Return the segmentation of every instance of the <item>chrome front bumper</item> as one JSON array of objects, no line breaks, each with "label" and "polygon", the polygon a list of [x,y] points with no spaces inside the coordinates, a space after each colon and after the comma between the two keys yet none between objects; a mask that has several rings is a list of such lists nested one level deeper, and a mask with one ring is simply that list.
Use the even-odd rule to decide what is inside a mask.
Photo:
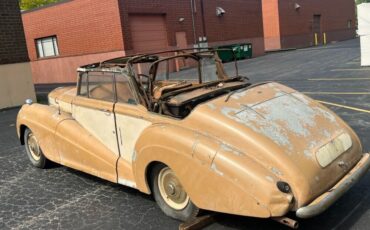
[{"label": "chrome front bumper", "polygon": [[300,218],[310,218],[318,215],[323,212],[328,208],[336,201],[357,182],[361,177],[365,175],[368,170],[370,166],[370,153],[365,153],[355,167],[343,178],[333,187],[327,192],[320,196],[307,206],[299,208],[296,212],[296,216]]}]

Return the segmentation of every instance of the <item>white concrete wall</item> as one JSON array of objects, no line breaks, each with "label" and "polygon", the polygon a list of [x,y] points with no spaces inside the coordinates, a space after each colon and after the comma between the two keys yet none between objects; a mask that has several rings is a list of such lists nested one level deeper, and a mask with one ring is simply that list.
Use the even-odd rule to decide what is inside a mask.
[{"label": "white concrete wall", "polygon": [[361,43],[361,66],[370,66],[370,3],[365,3],[358,5],[358,33],[360,37]]}]

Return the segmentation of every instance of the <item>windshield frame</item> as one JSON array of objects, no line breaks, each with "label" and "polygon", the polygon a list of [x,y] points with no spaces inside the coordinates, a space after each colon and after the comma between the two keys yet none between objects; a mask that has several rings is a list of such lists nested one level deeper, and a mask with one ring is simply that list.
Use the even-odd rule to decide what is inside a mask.
[{"label": "windshield frame", "polygon": [[[184,57],[190,58],[194,59],[197,63],[198,74],[198,78],[199,84],[202,84],[204,79],[203,80],[202,71],[202,64],[201,60],[203,59],[202,54],[211,53],[216,62],[220,62],[224,71],[225,71],[224,66],[221,59],[218,56],[218,51],[230,51],[234,58],[235,74],[237,75],[232,77],[228,76],[229,78],[238,77],[239,75],[237,60],[235,53],[232,49],[209,49],[211,50],[206,50],[190,53],[185,53],[158,59],[157,61],[152,62],[151,66],[149,68],[149,75],[151,76],[151,80],[155,83],[157,76],[158,72],[157,70],[160,63],[166,61],[173,59]],[[181,50],[177,52],[184,51],[185,50]],[[216,81],[220,80],[218,79],[219,80],[214,80]],[[210,81],[213,82],[215,81]]]},{"label": "windshield frame", "polygon": [[[179,55],[173,56],[161,59],[154,62],[152,64],[149,69],[149,73],[152,77],[152,81],[155,82],[157,77],[159,64],[162,62],[165,62],[169,60],[183,57],[186,58],[191,58],[197,62],[198,77],[199,83],[202,83],[202,79],[201,66],[200,58],[198,56],[191,54],[181,54]],[[168,66],[168,61],[167,64]],[[170,79],[165,79],[168,80]]]}]

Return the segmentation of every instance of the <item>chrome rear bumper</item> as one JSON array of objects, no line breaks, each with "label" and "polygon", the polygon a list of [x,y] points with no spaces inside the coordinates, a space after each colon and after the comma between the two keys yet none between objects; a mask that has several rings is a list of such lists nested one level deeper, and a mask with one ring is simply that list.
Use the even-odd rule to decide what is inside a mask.
[{"label": "chrome rear bumper", "polygon": [[343,178],[333,187],[327,192],[320,196],[307,206],[299,208],[296,212],[296,216],[300,218],[310,218],[319,214],[326,210],[328,208],[336,201],[357,182],[362,176],[366,174],[370,166],[370,153],[365,153],[355,167]]}]

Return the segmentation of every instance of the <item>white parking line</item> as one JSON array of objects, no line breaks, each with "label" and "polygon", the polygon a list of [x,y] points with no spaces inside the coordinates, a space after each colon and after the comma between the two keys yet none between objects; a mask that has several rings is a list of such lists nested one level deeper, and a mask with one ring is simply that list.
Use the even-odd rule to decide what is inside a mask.
[{"label": "white parking line", "polygon": [[357,108],[355,107],[342,105],[334,103],[323,101],[317,100],[317,102],[324,104],[338,107],[351,110],[359,112],[368,113],[370,114],[370,110],[368,110]]},{"label": "white parking line", "polygon": [[335,69],[329,70],[333,72],[349,71],[369,71],[370,73],[370,69],[368,68],[345,68],[341,69]]},{"label": "white parking line", "polygon": [[370,92],[301,92],[308,95],[370,95]]},{"label": "white parking line", "polygon": [[306,80],[313,81],[345,81],[362,80],[370,80],[370,77],[366,77],[360,78],[362,77],[356,77],[358,78],[354,77],[354,78],[349,77],[347,78],[311,78]]}]

